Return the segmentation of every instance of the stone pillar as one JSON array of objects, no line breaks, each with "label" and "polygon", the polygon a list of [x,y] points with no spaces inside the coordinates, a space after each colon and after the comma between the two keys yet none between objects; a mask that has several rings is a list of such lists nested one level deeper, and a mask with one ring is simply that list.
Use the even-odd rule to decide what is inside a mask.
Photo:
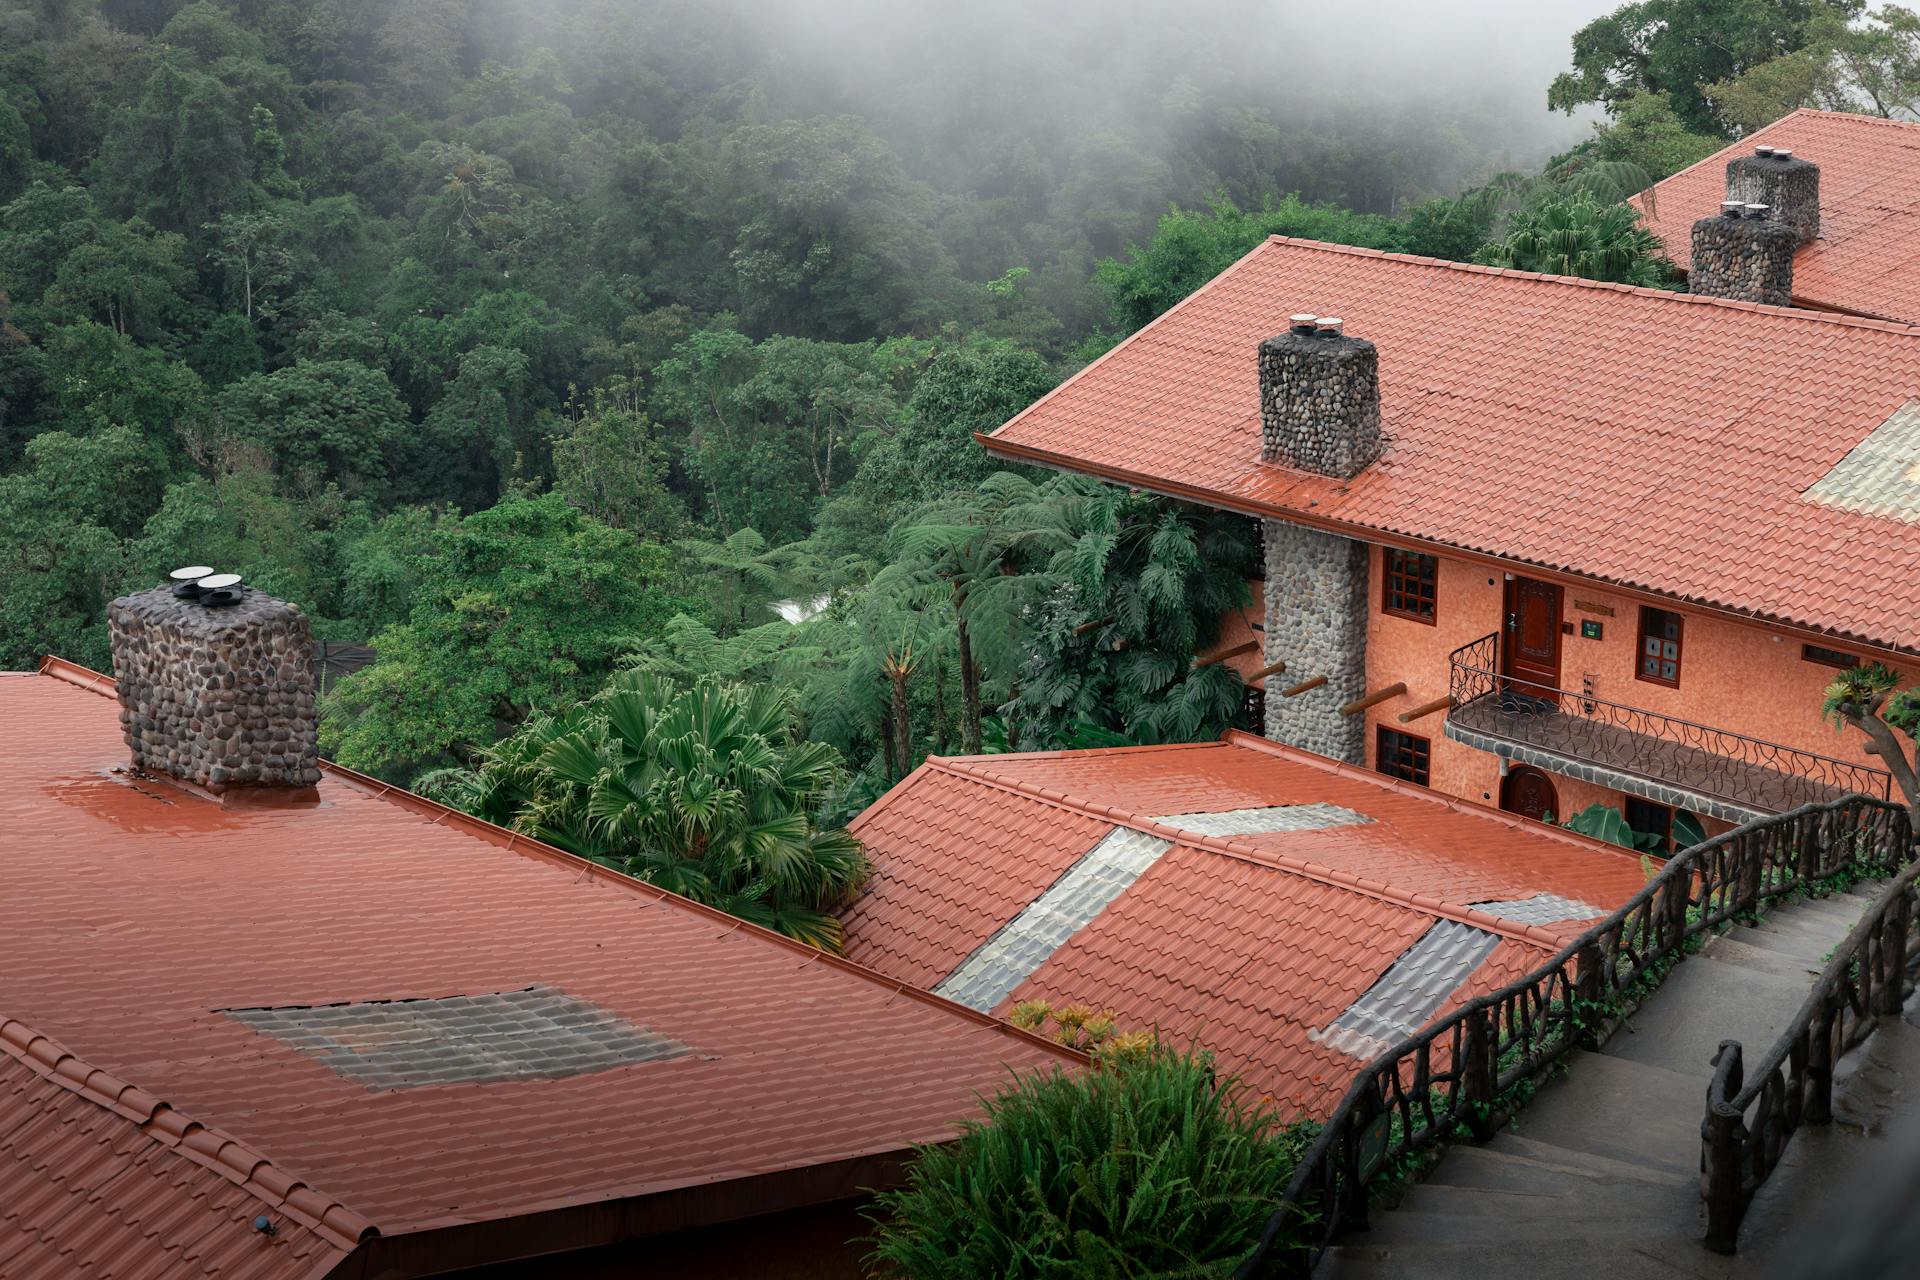
[{"label": "stone pillar", "polygon": [[1764,206],[1728,201],[1721,214],[1696,220],[1692,229],[1689,291],[1696,294],[1781,306],[1792,305],[1793,256],[1800,243],[1792,227],[1772,217]]},{"label": "stone pillar", "polygon": [[[1263,520],[1265,567],[1265,645],[1268,661],[1285,660],[1286,672],[1268,680],[1265,734],[1272,739],[1353,764],[1365,763],[1365,716],[1342,716],[1337,708],[1365,694],[1370,550],[1365,543],[1286,522]],[[1326,684],[1292,698],[1281,697],[1280,689],[1322,675],[1328,678]]]},{"label": "stone pillar", "polygon": [[[1285,673],[1268,680],[1265,732],[1269,738],[1350,763],[1365,763],[1364,716],[1341,716],[1337,708],[1365,693],[1369,550],[1365,543],[1281,521],[1263,521],[1266,585],[1265,652],[1268,663],[1285,661]],[[1371,342],[1347,336],[1340,319],[1296,313],[1287,332],[1265,340],[1258,349],[1263,461],[1349,480],[1379,457],[1382,449],[1377,350]],[[1280,689],[1324,675],[1327,683],[1290,699]]]},{"label": "stone pillar", "polygon": [[319,781],[315,674],[310,623],[298,607],[249,588],[238,588],[236,602],[219,607],[162,587],[114,600],[107,611],[124,733],[136,768],[177,778],[221,794],[235,788],[310,789]]},{"label": "stone pillar", "polygon": [[1737,157],[1728,163],[1726,173],[1726,200],[1750,204],[1763,204],[1773,209],[1775,217],[1794,231],[1798,245],[1817,239],[1820,229],[1819,167],[1794,155],[1790,150],[1761,145],[1752,155]]}]

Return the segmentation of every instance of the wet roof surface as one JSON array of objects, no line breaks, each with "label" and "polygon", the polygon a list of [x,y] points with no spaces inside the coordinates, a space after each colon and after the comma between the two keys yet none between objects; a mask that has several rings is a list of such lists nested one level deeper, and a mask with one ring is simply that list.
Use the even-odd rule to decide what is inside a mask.
[{"label": "wet roof surface", "polygon": [[1656,185],[1634,201],[1646,211],[1646,225],[1665,241],[1666,252],[1684,270],[1690,266],[1692,222],[1717,211],[1725,193],[1725,165],[1761,145],[1787,148],[1820,168],[1821,235],[1795,255],[1793,294],[1797,302],[1912,323],[1920,321],[1920,123],[1803,109],[1788,115]]},{"label": "wet roof surface", "polygon": [[[1377,988],[1376,1003],[1396,1017],[1428,1016],[1522,976],[1645,883],[1638,856],[1240,733],[1219,743],[931,760],[854,823],[877,869],[872,883],[844,915],[849,956],[915,983],[971,980],[983,957],[1006,961],[973,996],[998,996],[998,1012],[1030,998],[1114,1010],[1122,1029],[1155,1028],[1202,1045],[1284,1111],[1324,1112],[1343,1094],[1372,1042],[1359,1031],[1327,1039],[1334,1024]],[[1096,893],[1080,892],[1089,853],[1115,841],[1155,851]],[[1440,959],[1463,962],[1451,970],[1416,958],[1401,969],[1425,982],[1382,981],[1406,953],[1444,922]],[[1532,904],[1512,917],[1468,904],[1504,907],[1518,899]],[[1008,928],[1031,912],[1051,926],[1048,930]],[[1287,825],[1271,815],[1291,807],[1309,820]],[[1015,931],[1026,944],[1014,955],[1001,942]],[[1195,815],[1231,816],[1210,825]]]},{"label": "wet roof surface", "polygon": [[[820,1165],[948,1137],[1010,1069],[1070,1064],[1076,1059],[984,1017],[625,879],[499,832],[338,770],[326,774],[315,807],[227,807],[164,784],[128,780],[115,702],[56,675],[0,675],[0,877],[0,1021],[16,1018],[85,1062],[220,1130],[390,1234]],[[465,1045],[446,1061],[505,1064],[484,1082],[395,1080],[378,1089],[297,1039],[295,1006],[357,1007],[376,1021],[392,1017],[391,1002],[431,1002],[463,1030]],[[546,1073],[503,1022],[581,1017]],[[535,992],[537,1008],[479,1013],[484,996]],[[579,1042],[613,1025],[632,1029],[609,1055]],[[387,1072],[434,1059],[394,1057],[390,1041],[369,1058]],[[340,1032],[311,1013],[305,1031]]]},{"label": "wet roof surface", "polygon": [[[1920,618],[1905,596],[1920,550],[1915,523],[1817,501],[1806,492],[1920,391],[1920,330],[1881,322],[1497,269],[1275,237],[992,434],[986,445],[1001,456],[1052,465],[1252,514],[1301,521],[1365,538],[1453,548],[1905,651],[1920,652]],[[1377,344],[1385,452],[1350,482],[1260,461],[1257,346],[1303,308],[1343,316],[1347,333]]]}]

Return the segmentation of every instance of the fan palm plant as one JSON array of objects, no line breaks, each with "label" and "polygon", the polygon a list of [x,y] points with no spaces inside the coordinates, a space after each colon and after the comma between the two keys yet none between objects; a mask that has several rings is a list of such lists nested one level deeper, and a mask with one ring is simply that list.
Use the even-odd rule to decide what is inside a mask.
[{"label": "fan palm plant", "polygon": [[830,911],[860,886],[869,869],[857,841],[844,830],[821,829],[813,816],[837,794],[844,770],[837,751],[797,736],[791,704],[783,691],[770,685],[743,686],[708,677],[684,687],[650,671],[619,672],[598,696],[566,715],[537,719],[493,748],[478,771],[438,779],[435,791],[471,812],[823,949],[838,950],[841,929]]}]

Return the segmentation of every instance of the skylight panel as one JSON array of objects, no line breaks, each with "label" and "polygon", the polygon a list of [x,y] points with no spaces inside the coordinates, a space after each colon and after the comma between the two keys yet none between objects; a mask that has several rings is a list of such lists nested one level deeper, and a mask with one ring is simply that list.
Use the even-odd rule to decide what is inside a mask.
[{"label": "skylight panel", "polygon": [[1313,1033],[1314,1039],[1357,1058],[1371,1060],[1413,1034],[1428,1021],[1452,993],[1499,946],[1499,935],[1454,921],[1439,920],[1398,958],[1370,988],[1324,1030]]},{"label": "skylight panel", "polygon": [[1157,823],[1202,835],[1222,837],[1240,835],[1275,834],[1314,830],[1372,822],[1368,816],[1328,802],[1296,805],[1250,808],[1205,813],[1193,813],[1165,816],[1154,819]]},{"label": "skylight panel", "polygon": [[1911,400],[1898,409],[1802,495],[1808,500],[1871,516],[1920,522],[1920,399]]},{"label": "skylight panel", "polygon": [[1585,902],[1549,893],[1539,893],[1523,899],[1482,901],[1468,904],[1472,908],[1509,922],[1531,925],[1542,925],[1560,922],[1591,919],[1608,914],[1607,909]]},{"label": "skylight panel", "polygon": [[1126,827],[1117,827],[1067,870],[1053,885],[977,949],[955,971],[932,989],[937,993],[984,1012],[996,1007],[1076,933],[1100,914],[1171,847],[1172,843]]}]

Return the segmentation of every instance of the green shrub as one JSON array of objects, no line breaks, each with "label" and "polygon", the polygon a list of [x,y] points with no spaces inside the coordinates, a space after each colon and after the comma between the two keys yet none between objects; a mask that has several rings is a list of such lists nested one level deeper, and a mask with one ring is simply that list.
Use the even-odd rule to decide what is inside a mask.
[{"label": "green shrub", "polygon": [[904,1189],[880,1195],[873,1260],[882,1272],[919,1280],[1042,1277],[1071,1280],[1117,1277],[1227,1277],[1251,1249],[1317,1127],[1307,1122],[1278,1127],[1235,1080],[1216,1081],[1208,1055],[1160,1051],[1129,1061],[1112,1058],[1088,1074],[1026,1075],[986,1104],[987,1120],[971,1124],[956,1143],[922,1150]]}]

